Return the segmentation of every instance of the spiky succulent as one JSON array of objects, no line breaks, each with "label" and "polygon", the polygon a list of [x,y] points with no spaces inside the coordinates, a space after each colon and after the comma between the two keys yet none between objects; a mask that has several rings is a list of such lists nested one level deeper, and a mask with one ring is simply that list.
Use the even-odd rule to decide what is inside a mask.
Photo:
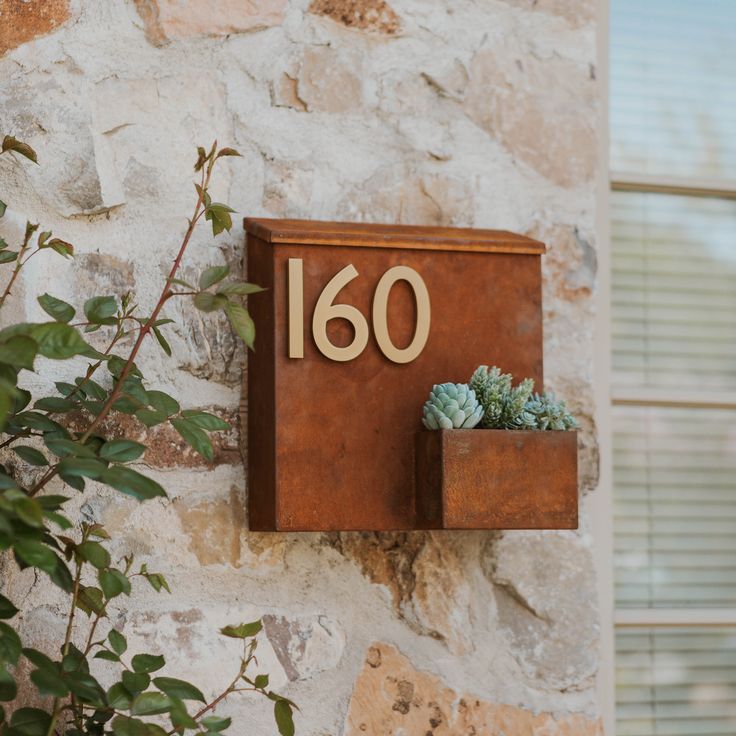
[{"label": "spiky succulent", "polygon": [[526,408],[527,403],[531,397],[534,386],[533,380],[528,378],[521,381],[518,386],[514,387],[512,374],[503,374],[498,367],[479,366],[469,381],[470,388],[474,390],[484,410],[482,424],[483,428],[502,429],[536,429],[536,419]]},{"label": "spiky succulent", "polygon": [[426,428],[431,430],[461,428],[472,428],[476,426],[483,416],[483,410],[476,397],[476,393],[465,384],[444,383],[438,385],[434,385],[428,400],[424,405],[422,422]]},{"label": "spiky succulent", "polygon": [[525,411],[534,417],[537,428],[541,430],[565,430],[578,428],[577,422],[567,409],[563,400],[557,400],[553,393],[545,393],[541,394],[535,393],[526,404]]}]

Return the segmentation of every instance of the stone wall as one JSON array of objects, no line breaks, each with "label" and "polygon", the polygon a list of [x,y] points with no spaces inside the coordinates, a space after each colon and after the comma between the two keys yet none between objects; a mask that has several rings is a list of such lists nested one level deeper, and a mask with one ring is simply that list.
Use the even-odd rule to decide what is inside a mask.
[{"label": "stone wall", "polygon": [[[0,189],[9,206],[0,234],[14,240],[27,216],[75,243],[79,255],[67,266],[52,258],[34,259],[14,297],[15,317],[40,318],[34,296],[44,290],[76,303],[90,294],[135,289],[145,306],[161,282],[191,205],[193,149],[216,138],[244,153],[223,167],[214,186],[219,198],[248,215],[496,227],[530,234],[546,241],[545,278],[546,377],[581,418],[581,493],[590,492],[597,482],[597,448],[592,416],[592,297],[596,268],[593,182],[597,166],[594,0],[109,0],[0,0],[0,131],[25,139],[39,151],[40,167],[0,160]],[[171,499],[138,505],[106,490],[79,501],[79,517],[101,519],[118,538],[116,552],[133,553],[167,575],[174,593],[158,596],[143,590],[112,613],[134,644],[176,652],[169,673],[192,677],[211,694],[229,677],[238,653],[215,632],[223,623],[265,616],[259,659],[275,685],[302,706],[297,733],[318,735],[601,734],[594,692],[598,631],[590,537],[583,517],[579,532],[525,533],[255,534],[245,528],[245,476],[235,432],[221,441],[213,467],[189,452],[176,437],[159,430],[145,459],[146,469],[166,486]],[[163,362],[153,346],[139,363],[147,376],[187,402],[237,417],[244,356],[224,325],[183,306],[171,340],[175,361]],[[62,631],[63,614],[54,590],[29,576],[6,570],[4,583],[25,609],[25,634],[43,647]],[[201,229],[183,276],[224,258],[239,269],[245,240],[240,226],[216,241]],[[241,723],[232,733],[273,733],[270,709],[259,701],[234,698],[220,708]]]}]

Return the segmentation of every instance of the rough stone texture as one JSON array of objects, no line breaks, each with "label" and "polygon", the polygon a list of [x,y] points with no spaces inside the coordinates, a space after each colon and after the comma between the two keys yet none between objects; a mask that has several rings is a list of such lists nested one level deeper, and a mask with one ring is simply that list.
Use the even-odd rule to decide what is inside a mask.
[{"label": "rough stone texture", "polygon": [[400,28],[400,19],[391,7],[383,0],[313,0],[309,7],[309,11],[318,15],[326,16],[348,27],[361,30],[376,31],[388,34],[396,34]]},{"label": "rough stone texture", "polygon": [[135,0],[135,4],[145,24],[146,34],[150,41],[158,45],[169,41],[205,35],[216,36],[263,29],[280,23],[283,19],[283,12],[288,0],[199,0],[195,4],[184,0]]},{"label": "rough stone texture", "polygon": [[399,736],[399,734],[415,734],[425,736],[448,736],[452,734],[492,734],[542,736],[604,736],[600,720],[580,714],[556,716],[549,713],[534,713],[522,708],[489,702],[467,692],[458,692],[449,687],[437,676],[413,667],[410,660],[389,644],[375,642],[368,650],[364,666],[355,684],[348,713],[345,735]]},{"label": "rough stone texture", "polygon": [[[0,222],[0,236],[15,244],[28,218],[76,244],[73,263],[50,254],[32,259],[6,308],[17,321],[43,318],[35,298],[43,290],[79,306],[91,295],[134,292],[143,309],[150,309],[182,235],[192,203],[194,148],[216,139],[239,149],[244,158],[225,161],[215,180],[213,196],[238,210],[233,231],[214,240],[204,227],[195,233],[182,276],[192,282],[206,266],[226,261],[237,274],[244,254],[240,215],[495,227],[531,234],[550,245],[544,264],[545,380],[580,416],[580,493],[592,492],[597,482],[597,449],[592,400],[593,301],[597,275],[594,190],[596,101],[594,4],[589,0],[272,0],[198,2],[89,0],[43,3],[55,20],[47,22],[36,1],[0,3],[27,15],[30,30],[8,42],[6,23],[0,23],[2,44],[13,46],[0,60],[0,131],[26,139],[39,153],[40,166],[0,157],[0,198],[10,206]],[[170,498],[141,504],[90,483],[84,495],[74,494],[74,519],[103,522],[113,536],[113,557],[130,554],[168,577],[174,593],[157,595],[143,583],[111,612],[135,649],[172,651],[168,676],[193,678],[210,695],[233,675],[239,651],[216,633],[224,624],[266,617],[259,645],[260,672],[303,708],[297,716],[297,733],[330,736],[345,734],[514,734],[599,736],[593,679],[597,664],[597,618],[587,520],[582,516],[580,532],[263,534],[248,532],[245,506],[248,481],[238,455],[237,416],[245,357],[224,322],[179,299],[166,306],[172,361],[152,341],[137,361],[150,383],[178,397],[184,407],[205,407],[234,422],[234,430],[216,437],[216,463],[204,463],[166,426],[147,431],[134,420],[122,417],[106,427],[112,434],[125,431],[152,444],[140,467],[165,486]],[[24,605],[21,627],[29,641],[52,653],[64,628],[64,599],[45,581],[0,560],[3,592]],[[217,711],[235,718],[234,732],[273,733],[271,708],[257,700],[231,698]],[[27,380],[35,391],[74,375],[79,365],[69,361]]]},{"label": "rough stone texture", "polygon": [[36,38],[50,33],[70,17],[69,0],[4,0],[0,6],[0,56],[17,47]]}]

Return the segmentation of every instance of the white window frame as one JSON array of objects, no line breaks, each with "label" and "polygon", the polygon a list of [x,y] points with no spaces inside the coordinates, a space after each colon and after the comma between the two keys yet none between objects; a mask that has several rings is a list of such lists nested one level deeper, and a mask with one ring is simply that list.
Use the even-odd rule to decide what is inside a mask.
[{"label": "white window frame", "polygon": [[597,489],[585,497],[584,509],[593,540],[601,626],[601,658],[597,681],[597,698],[606,736],[615,736],[616,691],[615,686],[615,631],[626,627],[649,626],[665,627],[672,626],[736,626],[736,608],[678,609],[616,609],[614,596],[613,513],[612,408],[617,405],[640,406],[736,409],[736,392],[674,392],[666,390],[611,388],[611,270],[610,191],[635,191],[700,196],[736,200],[736,181],[707,180],[691,178],[646,176],[629,172],[611,172],[609,166],[609,98],[610,0],[600,0],[597,4],[597,54],[599,109],[599,164],[596,182],[596,226],[598,246],[598,282],[596,292],[595,340],[593,362],[595,409],[600,458],[600,475]]}]

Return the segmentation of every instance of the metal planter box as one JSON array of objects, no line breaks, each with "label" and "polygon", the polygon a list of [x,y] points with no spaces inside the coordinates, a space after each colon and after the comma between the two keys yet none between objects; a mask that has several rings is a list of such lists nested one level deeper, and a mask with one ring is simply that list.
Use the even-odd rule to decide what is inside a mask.
[{"label": "metal planter box", "polygon": [[578,524],[577,433],[573,431],[476,430],[421,431],[416,436],[416,483],[417,527],[427,529],[576,529]]}]

